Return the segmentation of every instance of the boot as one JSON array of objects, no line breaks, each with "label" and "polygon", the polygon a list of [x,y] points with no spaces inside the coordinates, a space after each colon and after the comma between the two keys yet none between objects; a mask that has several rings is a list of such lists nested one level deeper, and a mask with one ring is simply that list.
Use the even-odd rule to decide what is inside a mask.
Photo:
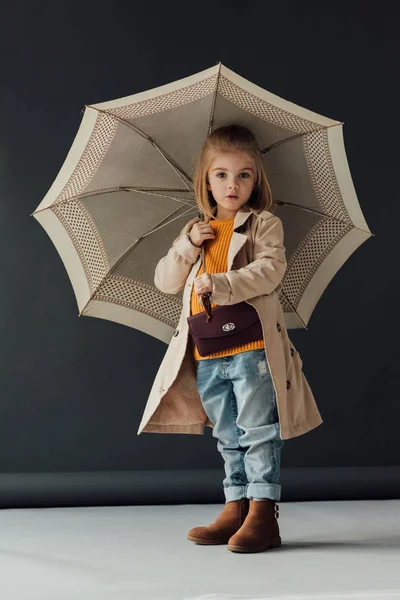
[{"label": "boot", "polygon": [[231,536],[241,527],[248,513],[249,507],[249,501],[246,497],[239,500],[231,501],[226,503],[223,510],[213,523],[205,527],[196,527],[190,530],[188,534],[187,539],[198,544],[209,545],[226,544]]},{"label": "boot", "polygon": [[229,539],[227,549],[236,552],[241,552],[245,553],[254,552],[261,552],[270,548],[275,548],[281,546],[281,540],[277,518],[279,517],[279,506],[273,499],[263,499],[258,501],[252,500],[249,501],[249,511],[244,523],[236,533]]}]

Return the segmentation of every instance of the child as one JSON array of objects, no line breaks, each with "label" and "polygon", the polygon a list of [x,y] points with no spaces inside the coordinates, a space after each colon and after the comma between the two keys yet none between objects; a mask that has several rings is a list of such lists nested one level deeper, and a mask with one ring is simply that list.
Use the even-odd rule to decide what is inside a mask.
[{"label": "child", "polygon": [[[202,356],[194,343],[173,347],[175,335],[170,342],[168,362],[180,353],[178,374],[183,378],[183,364],[190,360],[194,363],[198,395],[224,462],[226,477],[223,482],[225,505],[221,513],[210,526],[193,528],[188,534],[188,539],[199,544],[228,544],[228,549],[235,552],[259,552],[282,545],[277,519],[279,515],[278,502],[281,496],[280,473],[280,458],[283,440],[306,432],[322,423],[314,398],[302,371],[302,361],[288,337],[278,296],[286,266],[282,221],[273,214],[275,206],[261,154],[254,136],[246,127],[231,125],[214,130],[207,138],[197,158],[194,180],[196,198],[204,220],[192,219],[174,242],[167,256],[162,258],[156,268],[154,283],[162,292],[173,293],[185,288],[182,313],[176,334],[189,341],[187,317],[205,310],[200,300],[202,294],[211,292],[211,308],[247,301],[256,309],[262,325],[260,339]],[[169,425],[159,426],[173,403],[167,393],[163,413],[161,407],[155,412],[146,411],[145,416],[154,415],[144,431],[175,431]],[[175,371],[168,385],[160,385],[161,374],[153,386],[165,394],[175,385],[183,400],[184,390]],[[175,424],[184,410],[181,405],[176,411]],[[203,246],[205,269],[198,258]],[[183,426],[176,431],[198,433]]]}]

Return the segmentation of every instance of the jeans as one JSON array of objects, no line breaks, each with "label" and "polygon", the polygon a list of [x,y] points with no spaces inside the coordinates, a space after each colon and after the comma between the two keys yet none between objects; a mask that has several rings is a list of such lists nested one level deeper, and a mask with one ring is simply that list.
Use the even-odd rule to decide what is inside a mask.
[{"label": "jeans", "polygon": [[223,458],[226,477],[223,481],[223,485],[226,502],[243,498],[256,499],[269,498],[279,502],[281,493],[280,477],[280,453],[284,443],[280,436],[276,396],[266,357],[264,347],[220,358],[212,358],[197,361],[197,381],[198,391],[205,411],[213,426],[212,435],[218,440],[217,447]]}]

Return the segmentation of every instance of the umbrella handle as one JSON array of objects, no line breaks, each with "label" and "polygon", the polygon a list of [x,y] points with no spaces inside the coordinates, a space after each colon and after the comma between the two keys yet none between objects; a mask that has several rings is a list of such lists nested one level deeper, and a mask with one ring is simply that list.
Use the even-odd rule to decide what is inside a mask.
[{"label": "umbrella handle", "polygon": [[[210,299],[211,295],[211,292],[205,292],[200,295],[200,297],[203,305],[205,309],[206,315],[206,323],[210,322],[213,318],[211,311],[211,303]],[[205,272],[205,261],[204,244],[202,244],[201,249],[201,262]],[[199,216],[204,222],[204,214],[202,218],[199,211]]]},{"label": "umbrella handle", "polygon": [[211,292],[206,292],[201,294],[201,298],[206,314],[206,322],[210,322],[213,318],[212,314],[211,313],[212,310],[210,298],[211,296]]}]

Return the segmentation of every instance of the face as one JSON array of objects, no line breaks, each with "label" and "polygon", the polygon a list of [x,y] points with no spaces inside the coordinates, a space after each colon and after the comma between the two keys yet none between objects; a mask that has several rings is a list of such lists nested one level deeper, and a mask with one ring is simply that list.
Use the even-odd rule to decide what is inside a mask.
[{"label": "face", "polygon": [[[214,198],[217,204],[217,212],[215,216],[218,219],[226,219],[234,217],[239,209],[248,201],[255,186],[256,176],[254,168],[246,154],[241,152],[221,152],[213,160],[207,172],[208,180],[207,189],[211,191]],[[235,195],[237,198],[230,198],[229,195]]]}]

